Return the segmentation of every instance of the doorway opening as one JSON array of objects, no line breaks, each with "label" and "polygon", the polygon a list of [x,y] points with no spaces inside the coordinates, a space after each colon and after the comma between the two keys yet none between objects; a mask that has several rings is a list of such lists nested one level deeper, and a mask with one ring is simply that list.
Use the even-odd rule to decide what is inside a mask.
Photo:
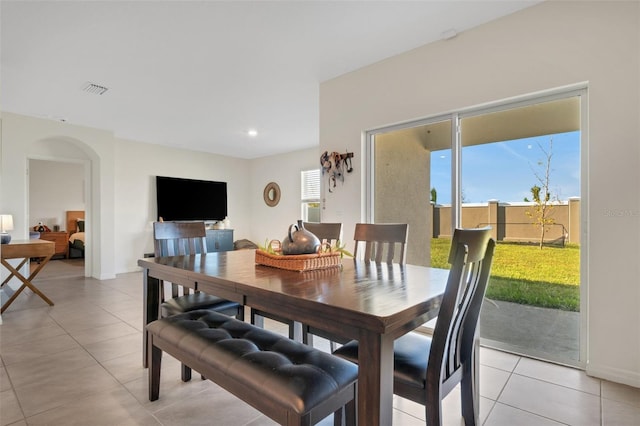
[{"label": "doorway opening", "polygon": [[85,241],[86,243],[84,221],[80,222],[78,218],[88,218],[90,186],[90,165],[88,160],[47,156],[29,156],[28,161],[28,200],[27,217],[30,232],[45,231],[31,236],[55,242],[55,255],[39,275],[39,279],[52,278],[86,277],[91,276],[91,263],[86,260],[91,256],[86,256]]}]

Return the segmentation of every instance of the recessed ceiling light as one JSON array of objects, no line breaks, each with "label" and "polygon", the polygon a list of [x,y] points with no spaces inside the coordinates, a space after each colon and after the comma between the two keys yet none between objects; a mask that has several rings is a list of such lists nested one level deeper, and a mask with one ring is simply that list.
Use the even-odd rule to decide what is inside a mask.
[{"label": "recessed ceiling light", "polygon": [[256,137],[258,134],[257,130],[253,129],[249,129],[247,132],[248,136],[252,137]]}]

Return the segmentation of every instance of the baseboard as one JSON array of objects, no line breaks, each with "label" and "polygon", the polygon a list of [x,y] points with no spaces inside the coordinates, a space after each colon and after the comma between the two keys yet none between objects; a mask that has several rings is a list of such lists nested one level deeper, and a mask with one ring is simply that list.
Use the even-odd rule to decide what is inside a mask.
[{"label": "baseboard", "polygon": [[591,364],[586,365],[586,374],[593,377],[627,385],[638,388],[640,388],[640,372],[626,370],[604,366],[600,366]]},{"label": "baseboard", "polygon": [[116,278],[116,274],[110,274],[105,273],[101,274],[97,277],[93,277],[99,280],[105,280],[114,279]]}]

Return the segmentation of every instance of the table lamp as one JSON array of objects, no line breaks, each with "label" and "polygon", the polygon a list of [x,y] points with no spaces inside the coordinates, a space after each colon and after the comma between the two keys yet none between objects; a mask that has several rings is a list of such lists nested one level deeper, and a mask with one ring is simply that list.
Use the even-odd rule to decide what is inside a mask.
[{"label": "table lamp", "polygon": [[4,215],[0,215],[0,230],[1,244],[8,244],[11,240],[11,235],[6,232],[13,230],[13,220],[12,215],[8,215],[2,214]]}]

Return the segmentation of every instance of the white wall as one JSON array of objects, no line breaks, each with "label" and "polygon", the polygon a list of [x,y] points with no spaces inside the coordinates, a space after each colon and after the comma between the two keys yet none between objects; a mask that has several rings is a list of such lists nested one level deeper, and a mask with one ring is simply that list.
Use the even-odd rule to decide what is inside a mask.
[{"label": "white wall", "polygon": [[84,195],[84,165],[80,163],[31,159],[29,163],[29,219],[28,224],[31,228],[41,222],[53,230],[54,225],[59,225],[61,230],[75,232],[75,230],[66,230],[66,210],[85,210]]},{"label": "white wall", "polygon": [[116,146],[115,189],[116,194],[115,209],[115,225],[117,240],[116,266],[118,272],[134,271],[138,269],[136,261],[146,253],[153,252],[153,242],[152,223],[156,219],[155,177],[157,175],[227,182],[228,202],[228,214],[234,233],[234,240],[246,238],[251,240],[251,203],[248,195],[251,182],[250,161],[193,151],[181,150],[127,140],[117,140]]},{"label": "white wall", "polygon": [[[109,132],[15,114],[2,113],[2,172],[0,184],[0,211],[14,215],[13,239],[28,239],[28,228],[33,225],[29,213],[27,168],[29,159],[75,162],[77,166],[87,170],[84,177],[93,181],[86,189],[86,210],[94,212],[86,226],[93,224],[87,246],[92,248],[94,260],[89,266],[91,275],[100,279],[113,278],[116,274],[138,270],[137,260],[153,250],[152,235],[152,223],[156,216],[155,193],[155,175],[161,175],[228,182],[228,212],[234,232],[234,240],[247,239],[260,244],[267,238],[283,239],[289,225],[300,218],[300,171],[320,166],[317,151],[312,149],[256,160],[245,160],[198,152],[177,149],[116,138]],[[270,181],[278,182],[283,192],[279,205],[273,208],[266,206],[263,200],[263,187]],[[58,185],[62,185],[66,171],[58,172],[50,169],[41,171]],[[77,208],[74,204],[57,209],[69,210]],[[43,194],[34,193],[35,199],[45,198]],[[34,213],[41,210],[36,203]],[[47,217],[56,213],[47,213]]]},{"label": "white wall", "polygon": [[588,283],[588,358],[587,373],[640,387],[640,261],[640,149],[640,2],[571,2],[549,1],[458,35],[455,39],[433,43],[321,84],[320,95],[320,151],[344,148],[354,152],[358,163],[352,180],[339,190],[327,195],[325,221],[344,221],[346,236],[353,232],[353,224],[362,219],[363,131],[391,124],[582,82],[588,82],[589,102],[589,119],[583,126],[589,133],[589,143],[585,150],[588,168],[587,224],[584,237],[589,254],[584,281]]},{"label": "white wall", "polygon": [[[118,140],[116,151],[115,186],[116,198],[115,209],[117,236],[116,266],[118,272],[137,270],[137,261],[144,253],[153,252],[151,224],[156,217],[155,194],[155,176],[160,175],[227,182],[228,200],[228,214],[234,233],[234,240],[247,239],[262,245],[266,239],[283,239],[290,224],[300,218],[300,171],[319,167],[319,155],[316,148],[252,160],[245,160],[191,151],[179,150],[131,141]],[[263,189],[271,181],[278,183],[281,189],[281,198],[277,207],[268,207],[263,200]]]},{"label": "white wall", "polygon": [[[51,120],[39,119],[3,112],[0,132],[2,153],[1,164],[2,178],[0,186],[1,211],[14,215],[14,230],[11,235],[16,239],[28,239],[29,218],[28,213],[28,203],[29,183],[27,171],[29,159],[39,159],[59,161],[72,161],[84,164],[86,185],[85,189],[87,220],[87,250],[85,254],[85,266],[90,276],[100,279],[114,278],[115,274],[114,253],[113,210],[114,200],[113,183],[114,149],[113,137],[111,133],[101,130],[67,124]],[[91,198],[91,194],[100,195]]]},{"label": "white wall", "polygon": [[[287,233],[289,226],[301,218],[301,179],[300,172],[304,170],[316,169],[320,167],[319,158],[320,154],[316,148],[252,160],[251,165],[251,172],[252,176],[249,197],[251,212],[251,234],[256,244],[263,245],[266,240],[276,239],[282,241]],[[281,198],[279,204],[274,207],[270,207],[265,204],[263,198],[263,191],[266,185],[271,182],[276,182],[281,188]]]}]

